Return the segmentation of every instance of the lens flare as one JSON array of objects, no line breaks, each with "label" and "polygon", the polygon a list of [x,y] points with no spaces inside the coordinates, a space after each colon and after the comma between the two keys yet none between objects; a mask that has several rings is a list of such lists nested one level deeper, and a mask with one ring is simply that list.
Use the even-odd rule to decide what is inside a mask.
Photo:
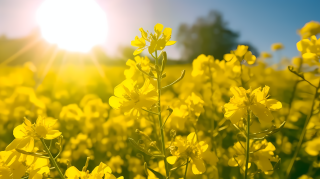
[{"label": "lens flare", "polygon": [[105,12],[102,9],[94,0],[47,0],[42,3],[37,12],[36,16],[43,38],[47,40],[48,42],[53,44],[57,44],[59,48],[64,49],[69,51],[80,52],[87,52],[91,50],[94,46],[104,43],[106,39],[107,35],[107,20]]}]

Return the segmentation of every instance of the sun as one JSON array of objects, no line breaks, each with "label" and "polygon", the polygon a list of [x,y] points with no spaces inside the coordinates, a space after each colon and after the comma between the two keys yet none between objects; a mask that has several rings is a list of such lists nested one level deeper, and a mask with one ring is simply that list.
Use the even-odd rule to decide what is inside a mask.
[{"label": "sun", "polygon": [[36,18],[40,28],[42,36],[50,43],[57,44],[59,48],[64,49],[69,51],[80,52],[86,52],[90,51],[93,47],[97,45],[102,44],[106,41],[107,33],[107,20],[105,12],[101,8],[94,0],[45,0],[40,6],[36,14]]}]

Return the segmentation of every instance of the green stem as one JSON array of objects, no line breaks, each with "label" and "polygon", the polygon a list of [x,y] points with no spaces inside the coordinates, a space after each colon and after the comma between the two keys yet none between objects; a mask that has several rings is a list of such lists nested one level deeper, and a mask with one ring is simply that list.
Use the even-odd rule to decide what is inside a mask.
[{"label": "green stem", "polygon": [[251,111],[249,112],[248,110],[247,114],[248,112],[247,119],[247,127],[246,142],[246,157],[245,172],[245,179],[247,179],[248,171],[249,158],[250,148],[250,125]]},{"label": "green stem", "polygon": [[320,87],[320,81],[319,79],[319,83],[316,89],[315,93],[311,107],[310,113],[305,121],[303,129],[301,134],[299,140],[298,144],[295,150],[295,152],[290,162],[286,172],[286,178],[290,178],[290,173],[297,156],[301,147],[303,140],[305,136],[307,130],[307,126],[312,116],[316,99],[318,94],[318,91]]},{"label": "green stem", "polygon": [[[160,103],[161,95],[161,72],[159,71],[157,71],[157,81],[158,99],[158,117],[160,129],[161,140],[162,148],[162,152],[164,156],[164,160],[166,172],[166,178],[170,177],[169,176],[169,167],[167,162],[167,158],[165,146],[164,129],[162,126],[163,124],[161,114],[161,101]],[[157,51],[155,51],[155,65],[158,66],[158,60]],[[156,69],[158,69],[157,66]]]},{"label": "green stem", "polygon": [[184,177],[184,179],[186,179],[188,166],[189,162],[189,159],[187,159],[186,167]]},{"label": "green stem", "polygon": [[[209,60],[209,74],[211,89],[211,94],[210,98],[212,105],[212,111],[216,112],[213,110],[215,110],[213,98],[214,92],[213,78],[212,75],[213,75],[211,69],[211,64]],[[211,126],[211,137],[214,151],[216,156],[217,156],[217,151],[216,147],[217,148],[215,143],[214,136],[215,126],[214,122],[215,122],[213,118],[211,120],[210,118]]]},{"label": "green stem", "polygon": [[43,145],[45,150],[48,154],[50,158],[51,162],[54,166],[56,170],[57,170],[59,174],[61,179],[65,179],[65,178],[57,164],[50,151],[45,143],[44,139],[42,138],[40,138],[41,141]]}]

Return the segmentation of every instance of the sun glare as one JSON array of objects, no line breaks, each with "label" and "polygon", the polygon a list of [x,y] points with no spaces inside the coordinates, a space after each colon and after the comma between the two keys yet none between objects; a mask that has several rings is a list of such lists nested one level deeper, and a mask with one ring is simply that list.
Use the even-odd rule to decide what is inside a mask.
[{"label": "sun glare", "polygon": [[107,34],[107,21],[105,12],[101,8],[94,0],[45,0],[38,9],[36,17],[43,37],[50,43],[59,45],[58,47],[69,51],[82,52],[87,52],[91,50],[93,46],[101,44],[105,42]]}]

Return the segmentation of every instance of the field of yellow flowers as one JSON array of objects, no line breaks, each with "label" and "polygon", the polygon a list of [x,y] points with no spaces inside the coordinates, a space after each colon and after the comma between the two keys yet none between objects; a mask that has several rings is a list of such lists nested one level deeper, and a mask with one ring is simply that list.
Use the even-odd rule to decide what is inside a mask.
[{"label": "field of yellow flowers", "polygon": [[[39,179],[44,178],[79,179],[113,179],[117,178],[134,179],[176,179],[181,178],[196,179],[279,178],[320,179],[320,130],[320,78],[319,74],[320,40],[316,36],[320,31],[320,23],[311,21],[298,31],[302,39],[295,45],[302,56],[270,65],[269,61],[284,47],[280,42],[272,45],[272,53],[263,52],[257,57],[249,51],[249,47],[241,44],[222,59],[217,59],[202,53],[190,64],[171,66],[167,64],[168,55],[164,48],[177,42],[171,39],[171,29],[156,23],[153,32],[145,31],[143,27],[131,43],[136,49],[131,59],[127,61],[126,66],[101,66],[106,78],[101,77],[95,66],[71,64],[51,68],[43,79],[39,74],[42,69],[29,62],[19,66],[0,66],[0,179]],[[148,56],[141,56],[142,51],[148,52]]]}]

